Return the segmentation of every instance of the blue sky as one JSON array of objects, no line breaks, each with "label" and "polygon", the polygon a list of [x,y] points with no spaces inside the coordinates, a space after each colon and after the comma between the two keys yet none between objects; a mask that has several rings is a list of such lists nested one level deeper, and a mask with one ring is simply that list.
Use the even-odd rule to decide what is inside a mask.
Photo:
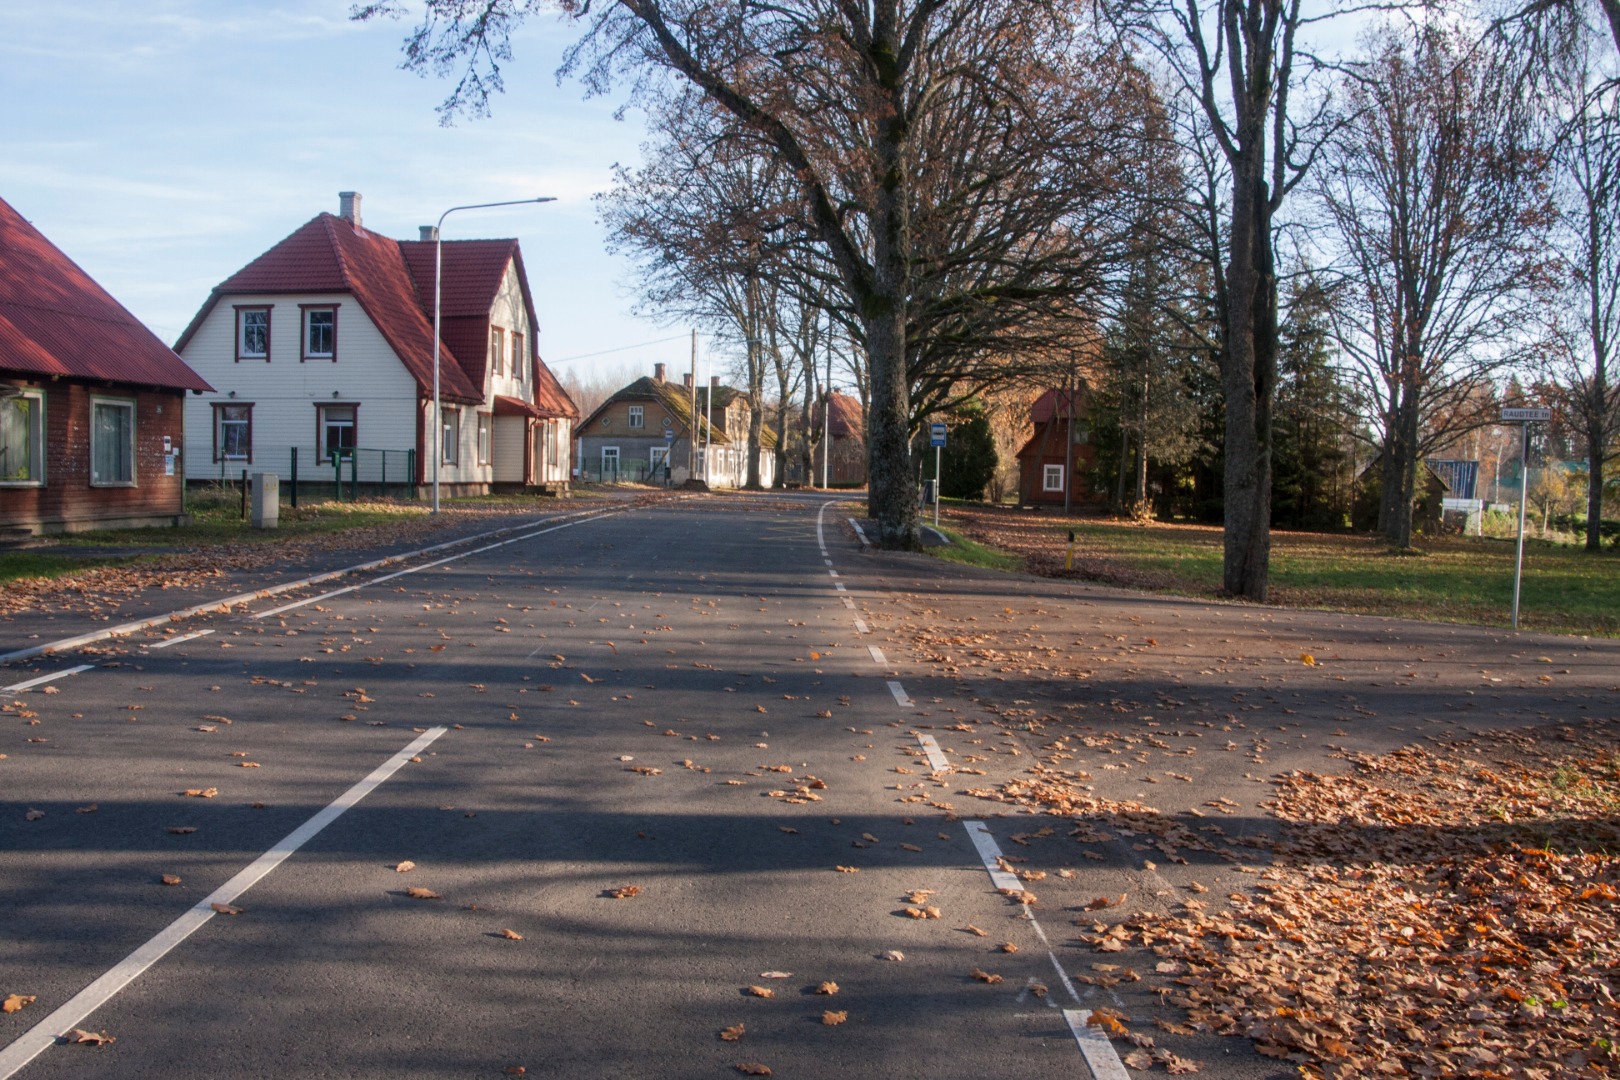
[{"label": "blue sky", "polygon": [[446,223],[445,237],[516,236],[521,239],[541,324],[541,354],[559,370],[649,371],[654,359],[684,367],[689,348],[682,340],[579,361],[567,358],[680,334],[631,315],[624,262],[607,256],[589,196],[608,186],[614,162],[635,163],[643,133],[638,114],[612,119],[619,100],[586,98],[578,82],[557,83],[553,72],[573,30],[549,17],[526,26],[492,118],[442,128],[434,109],[449,86],[398,69],[407,22],[350,23],[347,0],[0,0],[0,97],[9,102],[5,153],[0,156],[0,194],[159,335],[172,344],[213,286],[322,210],[336,213],[340,189],[362,192],[364,224],[373,231],[408,239],[452,205],[551,195],[557,204],[454,214]]}]

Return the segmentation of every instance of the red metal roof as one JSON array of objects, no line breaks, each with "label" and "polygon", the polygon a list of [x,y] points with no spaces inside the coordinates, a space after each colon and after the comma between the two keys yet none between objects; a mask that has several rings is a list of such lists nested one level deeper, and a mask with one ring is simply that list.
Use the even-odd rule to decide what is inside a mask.
[{"label": "red metal roof", "polygon": [[[865,427],[860,399],[834,391],[829,397],[831,406],[828,427],[833,438],[855,438],[864,441]],[[818,404],[813,413],[813,422],[818,436],[821,429],[822,419],[822,408]]]},{"label": "red metal roof", "polygon": [[[1030,421],[1038,425],[1056,418],[1067,419],[1070,415],[1070,391],[1049,388],[1030,406]],[[1087,409],[1088,391],[1082,386],[1073,392],[1073,402],[1077,417]]]},{"label": "red metal roof", "polygon": [[137,385],[204,391],[214,389],[4,200],[0,199],[0,370],[39,376],[61,376]]},{"label": "red metal roof", "polygon": [[541,418],[540,410],[529,402],[503,395],[495,395],[493,399],[493,415],[521,415],[536,418]]},{"label": "red metal roof", "polygon": [[[532,314],[533,306],[524,277],[516,239],[443,241],[442,245],[441,338],[456,355],[473,385],[484,386],[490,339],[490,308],[504,280],[508,265],[517,260],[523,297]],[[434,309],[434,241],[398,241],[398,247],[415,283],[419,306],[428,313]]]},{"label": "red metal roof", "polygon": [[563,418],[578,420],[581,413],[577,405],[555,377],[548,367],[535,356],[533,362],[535,402],[543,417],[552,419]]}]

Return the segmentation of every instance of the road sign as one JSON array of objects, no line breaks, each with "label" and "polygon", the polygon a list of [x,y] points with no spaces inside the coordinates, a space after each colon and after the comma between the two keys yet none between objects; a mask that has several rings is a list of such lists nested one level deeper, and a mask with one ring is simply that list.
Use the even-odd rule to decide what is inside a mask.
[{"label": "road sign", "polygon": [[1518,408],[1504,407],[1501,411],[1501,422],[1521,422],[1550,421],[1552,417],[1551,409],[1545,408]]},{"label": "road sign", "polygon": [[930,445],[933,447],[944,447],[946,444],[946,424],[942,422],[935,422],[930,424]]},{"label": "road sign", "polygon": [[665,429],[663,433],[664,441],[667,443],[672,443],[674,439],[675,435],[674,431],[671,429]]}]

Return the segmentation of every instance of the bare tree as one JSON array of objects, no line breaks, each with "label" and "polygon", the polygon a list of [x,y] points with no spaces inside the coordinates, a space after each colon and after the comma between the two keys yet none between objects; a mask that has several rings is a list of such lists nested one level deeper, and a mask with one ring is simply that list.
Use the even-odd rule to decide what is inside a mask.
[{"label": "bare tree", "polygon": [[[422,0],[423,18],[406,45],[406,66],[460,76],[442,114],[483,110],[511,53],[510,32],[525,19],[557,6],[587,27],[564,65],[596,91],[627,83],[633,100],[651,102],[669,93],[671,71],[689,81],[771,147],[797,183],[807,218],[837,274],[841,303],[856,319],[868,365],[869,506],[883,547],[912,548],[918,544],[918,512],[909,436],[919,415],[912,393],[919,388],[926,408],[944,404],[965,369],[969,385],[978,378],[975,364],[1032,325],[1061,326],[1095,287],[1113,235],[1098,213],[1110,185],[1126,170],[1127,143],[1108,124],[1120,108],[1120,57],[1088,39],[1081,16],[1067,0],[800,0],[619,0],[594,6],[584,0]],[[356,11],[362,19],[403,8],[385,0]]]},{"label": "bare tree", "polygon": [[1556,242],[1550,246],[1559,261],[1560,304],[1550,332],[1552,395],[1569,425],[1579,433],[1587,455],[1586,525],[1585,546],[1590,552],[1600,549],[1605,465],[1620,452],[1614,441],[1620,430],[1620,385],[1612,368],[1620,356],[1620,87],[1595,78],[1590,35],[1578,61],[1559,72],[1553,81],[1563,121],[1553,156],[1560,213]]},{"label": "bare tree", "polygon": [[1489,418],[1468,405],[1486,400],[1476,393],[1513,357],[1512,344],[1528,317],[1544,254],[1541,241],[1550,208],[1537,190],[1542,156],[1526,146],[1527,128],[1510,104],[1514,78],[1501,53],[1465,41],[1458,33],[1430,23],[1405,34],[1387,27],[1366,38],[1372,57],[1345,97],[1345,122],[1325,149],[1317,186],[1344,274],[1333,309],[1336,337],[1381,430],[1379,530],[1398,548],[1411,546],[1418,466],[1427,452]]},{"label": "bare tree", "polygon": [[1277,380],[1278,302],[1274,222],[1286,198],[1307,174],[1322,127],[1323,103],[1318,99],[1302,119],[1293,112],[1318,64],[1297,43],[1302,29],[1325,15],[1306,12],[1302,0],[1136,0],[1114,0],[1113,13],[1128,30],[1158,50],[1207,121],[1209,136],[1229,169],[1230,196],[1225,259],[1220,284],[1225,292],[1220,362],[1225,401],[1223,586],[1228,593],[1260,601],[1266,600],[1269,577],[1273,399]]}]

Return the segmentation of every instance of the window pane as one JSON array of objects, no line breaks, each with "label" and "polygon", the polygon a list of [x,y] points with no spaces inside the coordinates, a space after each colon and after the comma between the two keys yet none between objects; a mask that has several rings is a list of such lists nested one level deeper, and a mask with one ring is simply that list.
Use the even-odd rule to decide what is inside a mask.
[{"label": "window pane", "polygon": [[34,398],[20,397],[0,401],[0,481],[23,482],[39,480],[38,442],[40,401]]},{"label": "window pane", "polygon": [[326,357],[333,355],[335,336],[335,310],[311,310],[306,313],[306,355]]},{"label": "window pane", "polygon": [[133,479],[133,425],[132,408],[126,405],[110,403],[95,403],[92,430],[92,481],[99,483],[130,483]]},{"label": "window pane", "polygon": [[268,325],[269,311],[253,310],[239,312],[240,326],[239,353],[243,356],[263,357],[267,354],[268,344]]}]

